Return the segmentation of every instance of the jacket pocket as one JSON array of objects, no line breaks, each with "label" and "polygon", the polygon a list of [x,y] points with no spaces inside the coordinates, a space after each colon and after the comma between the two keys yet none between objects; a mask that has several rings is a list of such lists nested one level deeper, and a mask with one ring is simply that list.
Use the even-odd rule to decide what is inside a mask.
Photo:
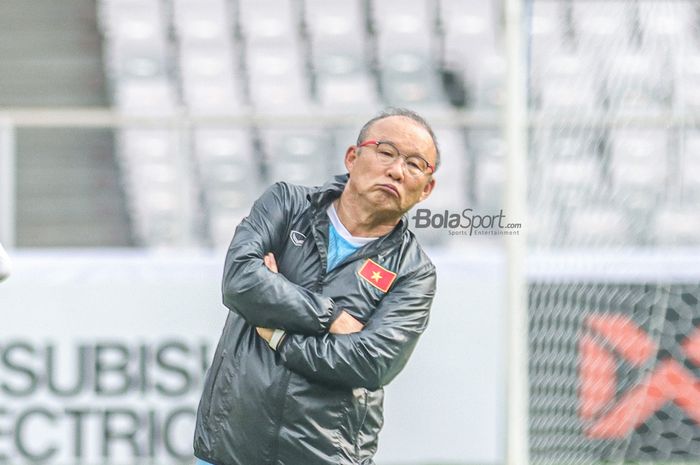
[{"label": "jacket pocket", "polygon": [[206,417],[209,418],[212,412],[214,391],[216,386],[216,382],[219,376],[220,372],[223,362],[226,357],[226,350],[223,350],[219,356],[215,359],[210,369],[210,375],[208,376],[207,383],[206,391],[208,400],[208,405],[206,411]]},{"label": "jacket pocket", "polygon": [[363,420],[359,435],[356,442],[356,450],[359,455],[359,463],[364,464],[373,464],[372,459],[377,450],[378,442],[378,435],[383,426],[383,404],[384,390],[380,389],[373,391],[365,389],[365,399],[366,399],[364,420]]},{"label": "jacket pocket", "polygon": [[355,416],[355,421],[356,427],[354,433],[352,442],[355,448],[356,457],[359,458],[361,450],[359,438],[363,428],[366,419],[368,408],[368,391],[364,388],[355,388],[353,391],[353,401]]}]

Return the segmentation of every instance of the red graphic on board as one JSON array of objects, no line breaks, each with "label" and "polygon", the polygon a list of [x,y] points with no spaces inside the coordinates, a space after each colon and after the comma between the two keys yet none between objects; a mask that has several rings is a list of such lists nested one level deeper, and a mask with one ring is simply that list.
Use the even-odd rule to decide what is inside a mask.
[{"label": "red graphic on board", "polygon": [[[657,363],[654,358],[658,348],[652,339],[627,316],[616,314],[600,314],[587,317],[585,323],[587,330],[579,341],[580,360],[579,371],[580,388],[579,393],[579,416],[586,423],[585,432],[588,437],[595,439],[619,439],[627,436],[670,401],[678,407],[692,420],[700,425],[700,380],[679,362],[673,359],[662,360]],[[655,364],[654,369],[637,384],[616,398],[615,392],[617,387],[616,362],[619,358],[636,367],[642,367],[646,364]],[[680,346],[689,360],[700,366],[700,329],[696,328]]]}]

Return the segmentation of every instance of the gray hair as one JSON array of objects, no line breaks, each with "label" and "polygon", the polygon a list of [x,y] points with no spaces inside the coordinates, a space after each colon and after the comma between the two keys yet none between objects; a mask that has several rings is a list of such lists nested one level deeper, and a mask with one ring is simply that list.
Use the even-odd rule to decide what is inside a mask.
[{"label": "gray hair", "polygon": [[429,133],[435,148],[436,152],[435,170],[436,172],[440,164],[440,153],[437,139],[431,127],[423,117],[411,110],[404,108],[397,108],[391,107],[383,111],[378,115],[374,117],[364,124],[360,131],[357,141],[358,145],[366,139],[367,133],[373,124],[378,121],[393,116],[400,116],[408,118],[419,124],[422,127]]}]

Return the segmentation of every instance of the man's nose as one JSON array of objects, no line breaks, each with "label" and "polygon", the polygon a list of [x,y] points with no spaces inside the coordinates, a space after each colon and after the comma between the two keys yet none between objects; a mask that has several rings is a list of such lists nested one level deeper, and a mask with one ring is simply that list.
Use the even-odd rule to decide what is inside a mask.
[{"label": "man's nose", "polygon": [[397,156],[391,163],[387,168],[387,173],[393,178],[398,180],[402,180],[405,174],[405,168],[406,170],[405,161],[402,156]]}]

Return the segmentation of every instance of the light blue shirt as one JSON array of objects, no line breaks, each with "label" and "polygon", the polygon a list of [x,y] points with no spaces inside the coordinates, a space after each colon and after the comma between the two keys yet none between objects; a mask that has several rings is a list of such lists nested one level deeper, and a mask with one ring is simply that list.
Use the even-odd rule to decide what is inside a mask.
[{"label": "light blue shirt", "polygon": [[330,223],[329,228],[329,236],[327,264],[327,272],[331,271],[334,268],[350,255],[361,247],[354,245],[345,239],[339,234],[334,226]]},{"label": "light blue shirt", "polygon": [[346,258],[364,245],[376,239],[373,236],[368,238],[352,236],[345,226],[340,221],[333,203],[331,203],[327,210],[330,221],[329,228],[329,236],[327,256],[327,273],[337,266]]}]

